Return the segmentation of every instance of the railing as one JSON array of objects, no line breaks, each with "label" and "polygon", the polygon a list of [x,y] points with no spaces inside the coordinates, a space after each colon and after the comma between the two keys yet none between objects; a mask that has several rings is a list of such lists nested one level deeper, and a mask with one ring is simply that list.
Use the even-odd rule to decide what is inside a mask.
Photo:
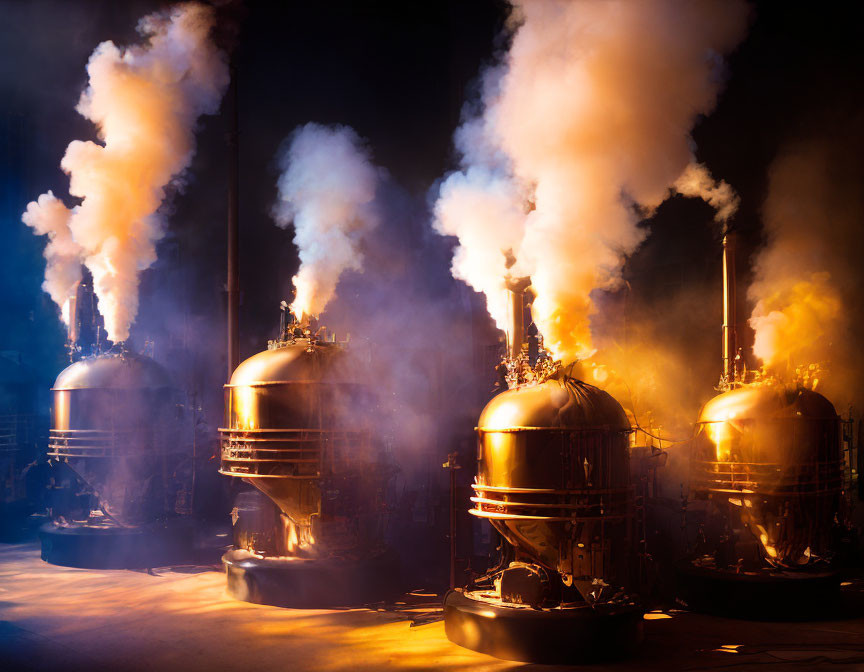
[{"label": "railing", "polygon": [[0,455],[17,452],[20,448],[15,434],[5,432],[0,428]]},{"label": "railing", "polygon": [[632,507],[634,491],[632,487],[607,488],[553,489],[514,488],[499,486],[490,486],[475,483],[471,486],[478,494],[470,499],[476,506],[468,512],[476,517],[500,520],[536,520],[562,522],[577,522],[624,520],[633,517]]},{"label": "railing", "polygon": [[222,439],[220,474],[249,478],[293,478],[316,479],[327,473],[337,473],[363,463],[371,455],[369,432],[361,431],[326,429],[245,429],[219,428]]},{"label": "railing", "polygon": [[731,492],[745,493],[749,492],[770,495],[807,494],[812,495],[825,494],[839,492],[843,486],[843,465],[841,460],[803,464],[797,464],[697,461],[693,464],[693,482],[692,489],[726,493]]},{"label": "railing", "polygon": [[25,444],[33,443],[35,439],[35,429],[36,419],[34,415],[24,414],[7,414],[5,415],[0,415],[0,454],[19,451]]},{"label": "railing", "polygon": [[150,452],[156,452],[156,447],[148,431],[127,429],[123,430],[63,430],[51,429],[49,433],[48,450],[47,454],[49,458],[65,459],[94,458],[114,458],[139,453],[144,446],[150,447]]}]

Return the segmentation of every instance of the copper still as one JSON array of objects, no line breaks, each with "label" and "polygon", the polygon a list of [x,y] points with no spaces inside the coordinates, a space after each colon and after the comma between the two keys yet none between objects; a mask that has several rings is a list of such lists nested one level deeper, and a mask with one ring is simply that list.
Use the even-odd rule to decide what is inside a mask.
[{"label": "copper still", "polygon": [[[577,662],[623,655],[637,644],[641,636],[641,610],[636,599],[627,593],[633,557],[634,493],[630,481],[629,456],[630,424],[621,405],[606,392],[575,379],[545,356],[537,362],[528,362],[528,349],[514,343],[524,332],[522,323],[510,329],[510,356],[506,361],[510,388],[494,397],[483,410],[478,423],[478,468],[470,514],[488,520],[506,541],[502,562],[467,588],[451,591],[445,601],[445,630],[452,642],[502,658],[538,662]],[[513,313],[518,322],[523,314],[521,293],[517,291]]]},{"label": "copper still", "polygon": [[688,533],[688,559],[679,565],[679,592],[694,609],[758,617],[783,617],[799,613],[802,605],[814,609],[835,594],[839,584],[832,561],[836,552],[843,485],[842,423],[832,403],[821,394],[801,386],[788,386],[770,378],[748,375],[737,347],[733,233],[724,238],[723,309],[723,368],[719,388],[722,393],[705,403],[699,415],[691,445],[690,480],[690,503],[685,505],[685,518],[697,523],[695,539]]},{"label": "copper still", "polygon": [[141,568],[189,562],[193,545],[189,519],[192,484],[191,433],[185,425],[185,400],[163,367],[147,355],[133,352],[124,342],[103,351],[102,325],[91,284],[82,280],[70,302],[67,349],[72,363],[59,374],[51,390],[53,404],[46,456],[50,468],[44,500],[51,522],[41,528],[42,559],[55,564],[93,568]]},{"label": "copper still", "polygon": [[52,389],[53,409],[47,454],[50,462],[73,473],[90,497],[91,510],[81,511],[56,511],[57,515],[80,520],[96,518],[122,526],[138,525],[154,521],[173,512],[178,484],[173,482],[174,469],[182,451],[178,435],[178,418],[179,398],[165,369],[148,357],[119,349],[117,352],[86,357],[72,364],[60,373]]},{"label": "copper still", "polygon": [[[745,386],[733,389],[710,400],[702,409],[693,441],[691,490],[696,498],[709,499],[719,508],[725,523],[721,532],[727,548],[720,544],[707,563],[727,567],[740,565],[797,568],[826,562],[832,557],[832,532],[843,485],[840,420],[832,404],[823,396],[811,390],[766,384]],[[749,542],[753,548],[748,552],[745,545]]]},{"label": "copper still", "polygon": [[[267,349],[240,363],[225,388],[226,427],[222,428],[221,474],[250,482],[279,508],[275,530],[250,530],[243,528],[240,508],[235,509],[235,548],[242,553],[224,556],[229,575],[229,588],[237,597],[274,604],[283,602],[272,595],[279,591],[275,586],[271,595],[249,596],[247,581],[256,557],[260,566],[288,569],[284,559],[359,562],[385,553],[386,493],[394,471],[389,457],[375,437],[370,422],[373,401],[363,367],[344,344],[326,338],[324,330],[284,318],[279,339],[270,342]],[[315,603],[314,594],[307,601]]]},{"label": "copper still", "polygon": [[541,383],[515,387],[496,396],[484,409],[478,423],[478,470],[471,514],[488,520],[516,550],[517,558],[557,572],[566,586],[575,584],[586,599],[591,599],[591,585],[597,577],[614,586],[627,583],[627,568],[633,522],[633,490],[630,484],[628,452],[630,425],[621,406],[608,393],[559,372]]}]

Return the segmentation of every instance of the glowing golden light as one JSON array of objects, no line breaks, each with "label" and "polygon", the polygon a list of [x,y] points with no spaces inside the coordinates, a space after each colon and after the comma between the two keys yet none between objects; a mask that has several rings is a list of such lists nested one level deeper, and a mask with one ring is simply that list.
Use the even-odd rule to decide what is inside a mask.
[{"label": "glowing golden light", "polygon": [[[519,404],[509,400],[496,403],[488,417],[484,419],[484,428],[492,430],[502,428],[508,428],[517,426],[515,421],[523,411],[523,407]],[[494,440],[498,435],[493,434],[490,438]]]},{"label": "glowing golden light", "polygon": [[673,617],[669,614],[657,610],[643,614],[643,620],[657,620],[670,619]]},{"label": "glowing golden light", "polygon": [[280,514],[281,519],[285,533],[286,546],[288,552],[293,554],[299,545],[299,539],[296,526],[293,521],[284,514]]},{"label": "glowing golden light", "polygon": [[727,462],[731,460],[731,429],[726,422],[710,422],[705,424],[706,430],[711,441],[715,445],[716,460],[719,462]]},{"label": "glowing golden light", "polygon": [[308,526],[298,526],[290,517],[281,512],[280,518],[283,528],[285,542],[287,552],[292,555],[315,544],[315,540]]},{"label": "glowing golden light", "polygon": [[756,527],[759,532],[759,539],[761,544],[770,558],[774,559],[778,557],[777,549],[769,543],[769,539],[770,539],[764,526],[760,525],[756,525]]},{"label": "glowing golden light", "polygon": [[236,402],[235,406],[237,414],[236,425],[238,429],[256,429],[257,408],[256,407],[256,392],[254,387],[235,387],[231,393],[236,396]]},{"label": "glowing golden light", "polygon": [[[189,663],[189,641],[201,641],[214,668],[270,669],[285,656],[286,642],[293,642],[291,668],[321,672],[343,672],[347,667],[358,670],[501,670],[513,668],[513,664],[495,660],[448,642],[441,621],[413,628],[408,617],[361,609],[339,610],[299,610],[264,606],[231,599],[225,591],[225,572],[209,571],[190,573],[159,569],[152,574],[142,572],[81,570],[48,565],[40,560],[38,548],[9,546],[0,549],[0,581],[4,595],[0,616],[11,628],[20,628],[42,646],[74,640],[86,648],[87,660],[96,663],[94,667],[111,667],[111,655],[144,660],[155,669],[178,669]],[[91,634],[113,632],[110,648]]]},{"label": "glowing golden light", "polygon": [[[762,293],[749,322],[755,333],[753,352],[770,369],[780,369],[776,372],[783,377],[794,375],[800,379],[802,373],[810,373],[795,369],[810,369],[813,362],[828,360],[828,349],[832,340],[830,329],[842,319],[843,309],[841,297],[829,273],[813,273],[808,277],[792,283],[786,275],[774,279],[764,278],[758,286]],[[817,375],[808,375],[801,382],[813,390],[820,381]]]},{"label": "glowing golden light", "polygon": [[592,372],[594,380],[597,384],[601,386],[605,384],[608,380],[610,375],[608,370],[606,366],[602,365],[598,365],[593,367],[593,371]]}]

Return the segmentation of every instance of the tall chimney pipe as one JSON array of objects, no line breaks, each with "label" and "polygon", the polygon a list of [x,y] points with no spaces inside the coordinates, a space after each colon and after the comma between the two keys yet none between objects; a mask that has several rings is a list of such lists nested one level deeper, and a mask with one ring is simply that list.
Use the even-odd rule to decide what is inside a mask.
[{"label": "tall chimney pipe", "polygon": [[511,319],[509,339],[509,356],[514,359],[519,357],[524,339],[524,292],[512,289],[509,292]]},{"label": "tall chimney pipe", "polygon": [[735,360],[737,349],[737,339],[736,310],[737,303],[736,292],[736,273],[735,269],[736,239],[734,232],[728,232],[724,235],[723,244],[723,325],[722,332],[723,374],[728,384],[735,381]]},{"label": "tall chimney pipe", "polygon": [[75,284],[75,292],[68,298],[68,318],[69,320],[67,332],[67,338],[70,349],[77,345],[80,335],[80,331],[78,303],[78,295],[80,282]]},{"label": "tall chimney pipe", "polygon": [[510,303],[510,321],[508,337],[508,356],[514,360],[520,356],[525,337],[524,330],[524,297],[525,291],[531,284],[530,276],[508,280],[507,287]]},{"label": "tall chimney pipe", "polygon": [[239,161],[237,67],[232,62],[230,85],[228,96],[229,110],[229,127],[227,139],[228,151],[228,201],[227,224],[227,316],[228,369],[227,376],[228,381],[239,364],[239,300],[240,293],[239,280]]}]

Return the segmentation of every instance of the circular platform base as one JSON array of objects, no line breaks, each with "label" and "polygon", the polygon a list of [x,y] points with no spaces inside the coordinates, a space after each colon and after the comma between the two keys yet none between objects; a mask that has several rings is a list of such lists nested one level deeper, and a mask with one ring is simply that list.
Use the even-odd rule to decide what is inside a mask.
[{"label": "circular platform base", "polygon": [[475,599],[458,589],[449,592],[444,599],[445,632],[449,640],[463,647],[507,660],[549,664],[578,664],[618,659],[631,655],[642,641],[642,609],[635,608],[615,613],[600,613],[587,605],[546,610],[498,605],[485,600]]},{"label": "circular platform base", "polygon": [[737,573],[732,571],[703,568],[687,562],[676,564],[676,580],[678,596],[694,611],[738,618],[758,620],[812,620],[831,615],[839,603],[840,595],[840,574],[836,571],[772,571]]},{"label": "circular platform base", "polygon": [[74,524],[62,526],[50,522],[40,528],[41,556],[44,561],[56,565],[92,569],[140,569],[190,563],[194,557],[192,528],[186,521],[178,521],[171,524],[124,528],[113,526]]},{"label": "circular platform base", "polygon": [[223,556],[222,561],[226,569],[228,594],[237,599],[253,603],[292,608],[324,608],[357,606],[391,599],[402,592],[398,558],[389,551],[372,558],[356,560],[334,559],[264,558],[242,550],[232,550]]}]

